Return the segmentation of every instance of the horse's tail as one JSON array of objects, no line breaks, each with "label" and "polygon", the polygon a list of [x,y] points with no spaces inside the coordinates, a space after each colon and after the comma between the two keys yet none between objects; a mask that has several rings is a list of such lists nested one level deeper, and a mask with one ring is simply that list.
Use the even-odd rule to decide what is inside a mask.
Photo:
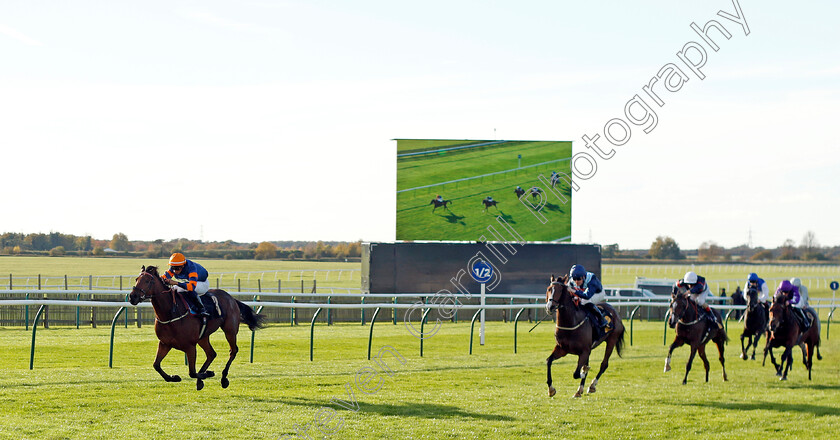
[{"label": "horse's tail", "polygon": [[235,300],[240,311],[241,316],[243,321],[248,325],[249,329],[253,331],[259,329],[264,328],[265,324],[266,316],[264,315],[255,313],[253,309],[239,300],[233,299]]},{"label": "horse's tail", "polygon": [[616,344],[615,349],[619,357],[622,357],[622,351],[624,347],[625,341],[624,337],[626,332],[624,331],[623,330]]}]

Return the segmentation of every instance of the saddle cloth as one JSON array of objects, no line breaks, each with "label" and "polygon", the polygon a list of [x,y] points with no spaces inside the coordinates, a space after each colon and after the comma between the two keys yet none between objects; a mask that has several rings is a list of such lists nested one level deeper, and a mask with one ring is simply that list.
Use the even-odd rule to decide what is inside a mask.
[{"label": "saddle cloth", "polygon": [[[209,291],[204,294],[199,296],[199,298],[202,302],[204,306],[206,311],[209,313],[211,318],[218,318],[224,316],[222,310],[219,305],[218,300],[215,294]],[[189,303],[184,296],[185,293],[179,292],[181,299],[184,303],[188,305],[191,314],[196,314],[196,311],[189,307]]]}]

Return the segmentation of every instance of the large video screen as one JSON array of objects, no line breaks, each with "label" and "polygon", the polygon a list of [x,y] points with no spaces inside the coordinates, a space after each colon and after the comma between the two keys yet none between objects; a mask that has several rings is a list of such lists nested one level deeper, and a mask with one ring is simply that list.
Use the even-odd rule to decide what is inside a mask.
[{"label": "large video screen", "polygon": [[[571,241],[572,192],[570,187],[572,143],[567,141],[447,140],[443,139],[397,139],[397,209],[396,240],[411,240],[480,241],[512,240],[537,241]],[[509,232],[507,238],[495,237],[492,230]]]}]

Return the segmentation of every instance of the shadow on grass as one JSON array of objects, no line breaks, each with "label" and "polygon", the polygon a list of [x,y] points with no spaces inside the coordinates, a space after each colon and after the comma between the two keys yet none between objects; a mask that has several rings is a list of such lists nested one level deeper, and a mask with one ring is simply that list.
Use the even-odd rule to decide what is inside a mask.
[{"label": "shadow on grass", "polygon": [[711,402],[707,403],[691,403],[688,405],[738,411],[767,410],[787,414],[793,412],[818,416],[836,415],[838,410],[834,407],[810,404],[796,403],[765,402],[761,403],[737,402],[738,403],[718,402]]},{"label": "shadow on grass", "polygon": [[[416,417],[429,419],[458,417],[478,420],[503,421],[516,421],[514,417],[496,414],[487,414],[472,412],[456,406],[413,402],[408,402],[397,404],[374,404],[362,402],[358,402],[360,413],[374,413],[384,416]],[[331,407],[341,411],[345,408],[336,405],[328,400],[314,399],[299,397],[284,399],[270,399],[264,398],[255,400],[271,401],[289,405],[317,408],[324,407]]]},{"label": "shadow on grass", "polygon": [[441,215],[439,216],[443,218],[448,222],[454,224],[458,223],[463,225],[466,223],[461,220],[465,217],[463,216],[459,216],[454,213],[451,211],[446,211],[449,213],[446,215]]}]

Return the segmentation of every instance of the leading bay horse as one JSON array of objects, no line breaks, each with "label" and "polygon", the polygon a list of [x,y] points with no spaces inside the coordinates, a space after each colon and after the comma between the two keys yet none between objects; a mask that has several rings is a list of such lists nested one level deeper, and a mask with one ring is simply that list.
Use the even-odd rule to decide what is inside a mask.
[{"label": "leading bay horse", "polygon": [[439,201],[436,198],[431,200],[430,204],[434,205],[433,209],[433,213],[437,208],[442,206],[445,210],[449,210],[448,209],[447,205],[453,202],[451,200],[447,200]]},{"label": "leading bay horse", "polygon": [[716,343],[719,353],[719,360],[723,369],[723,377],[724,381],[728,380],[725,369],[724,344],[729,340],[725,331],[704,317],[699,310],[697,304],[685,293],[673,294],[670,306],[669,326],[675,329],[676,335],[674,340],[670,347],[664,370],[666,372],[671,370],[670,361],[674,349],[687,343],[692,349],[686,365],[685,375],[682,384],[686,384],[689,371],[690,371],[695,354],[699,353],[705,368],[705,382],[709,381],[709,362],[706,356],[705,349],[706,345],[710,340]]},{"label": "leading bay horse", "polygon": [[498,210],[497,204],[497,200],[488,200],[485,198],[486,199],[482,199],[482,204],[483,202],[484,207],[483,211],[486,212],[489,207],[494,207]]},{"label": "leading bay horse", "polygon": [[606,340],[605,354],[598,373],[588,389],[588,393],[594,393],[600,377],[608,367],[608,361],[614,348],[620,357],[624,342],[624,334],[625,330],[620,317],[613,307],[605,303],[599,305],[603,312],[614,323],[614,327],[598,340],[593,334],[596,330],[586,311],[578,306],[577,297],[572,294],[567,286],[568,276],[558,279],[552,276],[550,284],[546,292],[546,311],[550,314],[555,314],[555,337],[556,345],[553,351],[546,361],[547,365],[547,381],[550,397],[555,395],[556,391],[552,384],[551,366],[553,361],[569,354],[578,355],[578,362],[573,377],[580,378],[580,385],[574,397],[581,397],[583,393],[586,377],[590,369],[589,364],[590,351]]},{"label": "leading bay horse", "polygon": [[[742,349],[740,357],[744,360],[748,359],[748,349],[752,346],[752,353],[749,357],[751,360],[755,360],[755,352],[762,335],[767,331],[767,317],[764,303],[759,302],[757,289],[751,287],[747,292],[747,305],[744,320],[744,329],[740,337]],[[747,341],[746,347],[744,344],[745,337]]]},{"label": "leading bay horse", "polygon": [[[807,318],[813,321],[810,326],[805,332],[801,328],[799,322],[793,315],[792,306],[787,304],[787,298],[782,295],[776,295],[770,309],[770,315],[769,334],[765,348],[763,366],[769,352],[773,364],[776,369],[776,375],[781,376],[779,380],[787,380],[787,375],[792,365],[792,347],[799,344],[803,353],[803,363],[808,370],[808,379],[811,380],[811,375],[813,356],[815,349],[818,354],[818,359],[822,359],[818,349],[820,342],[819,326],[815,322],[818,318],[812,308],[804,309]],[[785,349],[778,365],[776,362],[772,352],[773,347],[784,347]]]},{"label": "leading bay horse", "polygon": [[[227,377],[231,363],[239,352],[236,340],[240,322],[245,322],[251,330],[262,328],[266,316],[254,312],[249,306],[233,298],[226,291],[213,289],[208,292],[216,296],[223,317],[208,318],[203,334],[200,334],[202,327],[202,321],[197,315],[191,315],[187,304],[163,282],[155,266],[143,267],[129,296],[130,304],[135,305],[146,299],[151,299],[155,314],[155,332],[159,340],[157,353],[153,367],[167,382],[180,382],[181,378],[176,375],[170,376],[161,369],[161,361],[173,347],[186,353],[189,369],[189,376],[196,379],[197,391],[204,387],[203,379],[216,375],[207,369],[216,356],[208,337],[220,327],[223,331],[230,347],[230,356],[222,373],[221,386],[226,389],[230,383]],[[206,355],[206,360],[199,370],[195,370],[196,354],[196,345],[201,346]]]}]

